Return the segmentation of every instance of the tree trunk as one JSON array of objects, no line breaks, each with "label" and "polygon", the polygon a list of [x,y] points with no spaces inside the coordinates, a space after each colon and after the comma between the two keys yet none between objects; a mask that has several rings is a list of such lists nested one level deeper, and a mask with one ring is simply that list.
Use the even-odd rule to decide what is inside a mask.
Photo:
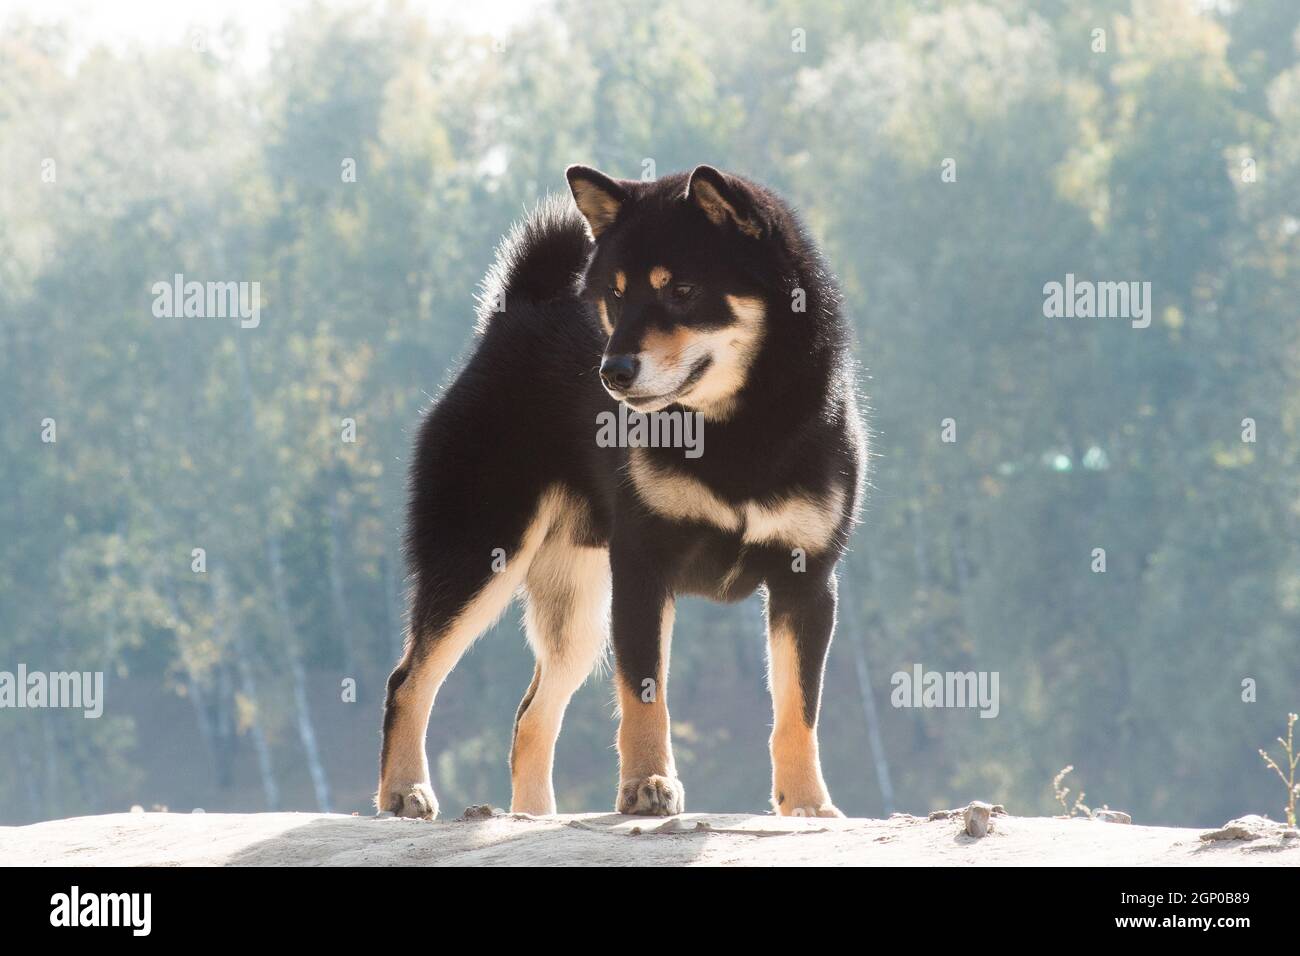
[{"label": "tree trunk", "polygon": [[886,754],[880,732],[878,712],[876,708],[865,649],[866,634],[861,625],[861,615],[853,588],[844,586],[850,577],[850,570],[846,564],[839,583],[838,604],[839,614],[849,632],[849,644],[853,650],[861,700],[875,772],[882,799],[883,815],[887,816],[894,811],[894,793]]},{"label": "tree trunk", "polygon": [[[321,758],[308,702],[305,671],[287,594],[280,541],[273,514],[266,508],[263,523],[266,530],[265,547],[270,568],[274,602],[281,627],[282,641],[288,661],[297,730],[302,744],[319,811],[330,810],[330,793]],[[237,334],[235,351],[245,403],[246,425],[254,455],[250,466],[255,472],[259,471],[259,456],[260,437],[256,429],[253,411],[256,400],[241,340]],[[259,473],[259,487],[270,487]]]},{"label": "tree trunk", "polygon": [[306,675],[288,603],[278,534],[271,530],[267,537],[268,560],[271,567],[274,599],[285,637],[285,648],[288,659],[296,722],[319,810],[329,812],[331,803],[330,792],[320,753],[308,702]]},{"label": "tree trunk", "polygon": [[327,491],[328,569],[331,599],[336,629],[342,653],[343,673],[356,678],[357,674],[352,622],[345,596],[342,568],[342,537],[340,531],[342,519],[338,502],[337,489],[330,487]]},{"label": "tree trunk", "polygon": [[242,628],[229,612],[231,606],[228,583],[222,570],[218,567],[214,572],[214,617],[227,632],[239,677],[240,691],[253,704],[251,725],[249,731],[257,761],[267,810],[278,810],[280,805],[280,794],[274,770],[271,748],[261,718],[255,673]]}]

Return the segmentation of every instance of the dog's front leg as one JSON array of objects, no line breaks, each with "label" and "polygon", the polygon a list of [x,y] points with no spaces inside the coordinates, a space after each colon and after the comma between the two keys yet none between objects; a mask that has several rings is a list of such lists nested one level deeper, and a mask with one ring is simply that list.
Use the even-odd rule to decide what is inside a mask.
[{"label": "dog's front leg", "polygon": [[795,574],[783,581],[768,581],[768,625],[769,681],[773,701],[774,721],[770,744],[773,769],[772,803],[777,814],[792,816],[838,817],[844,815],[833,805],[820,768],[817,734],[817,724],[824,665],[834,627],[836,603],[836,582],[832,572],[814,574],[811,570],[805,574]]},{"label": "dog's front leg", "polygon": [[666,698],[671,633],[675,607],[671,591],[644,556],[613,549],[611,554],[612,586],[612,634],[620,715],[618,746],[620,770],[616,809],[620,813],[666,816],[683,812],[685,791],[677,778],[670,737],[670,721]]}]

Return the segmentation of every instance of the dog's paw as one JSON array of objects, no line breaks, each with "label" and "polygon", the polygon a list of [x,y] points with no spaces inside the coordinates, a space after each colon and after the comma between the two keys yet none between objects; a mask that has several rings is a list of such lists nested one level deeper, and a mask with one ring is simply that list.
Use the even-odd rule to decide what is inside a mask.
[{"label": "dog's paw", "polygon": [[416,783],[402,790],[390,791],[380,803],[380,810],[390,812],[398,817],[432,820],[436,818],[439,808],[438,803],[430,786],[424,783]]},{"label": "dog's paw", "polygon": [[682,813],[684,809],[684,788],[678,779],[660,775],[652,775],[638,779],[625,781],[620,784],[616,808],[617,812],[625,814],[660,816],[670,816]]},{"label": "dog's paw", "polygon": [[785,815],[796,817],[842,818],[846,816],[837,808],[828,802],[820,805],[793,806]]}]

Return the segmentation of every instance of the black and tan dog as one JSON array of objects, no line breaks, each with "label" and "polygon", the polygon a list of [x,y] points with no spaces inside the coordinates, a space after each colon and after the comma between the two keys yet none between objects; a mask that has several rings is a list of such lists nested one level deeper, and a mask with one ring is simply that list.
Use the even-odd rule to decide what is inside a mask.
[{"label": "black and tan dog", "polygon": [[[565,708],[612,638],[620,712],[617,811],[665,816],[683,811],[684,793],[673,759],[666,691],[675,595],[690,593],[730,602],[766,589],[770,685],[774,703],[772,802],[781,815],[836,816],[819,764],[816,730],[824,664],[836,616],[835,564],[845,550],[862,486],[866,452],[836,288],[812,243],[786,204],[765,188],[707,166],[650,182],[615,180],[587,167],[566,172],[575,203],[549,199],[508,237],[486,282],[476,350],[422,424],[411,471],[407,540],[411,593],[406,653],[388,681],[377,807],[401,816],[436,816],[425,748],[425,731],[436,693],[463,653],[521,591],[536,670],[517,712],[510,764],[515,812],[554,814],[553,753]],[[705,453],[693,458],[672,447],[603,447],[596,439],[599,419],[623,403],[639,412],[700,413]]]}]

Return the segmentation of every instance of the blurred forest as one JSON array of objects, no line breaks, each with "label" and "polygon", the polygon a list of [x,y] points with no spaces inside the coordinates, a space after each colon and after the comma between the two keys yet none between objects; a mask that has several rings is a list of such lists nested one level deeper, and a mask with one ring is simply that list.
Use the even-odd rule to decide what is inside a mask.
[{"label": "blurred forest", "polygon": [[[1279,816],[1284,794],[1259,756],[1300,703],[1300,13],[1295,0],[1146,0],[635,3],[555,0],[496,37],[438,23],[402,4],[306,5],[280,34],[263,69],[243,64],[239,28],[162,48],[76,50],[63,30],[10,19],[0,46],[0,669],[105,671],[105,716],[62,710],[0,710],[0,824],[143,806],[368,810],[377,770],[383,680],[398,655],[404,605],[400,544],[407,452],[418,417],[472,343],[474,294],[501,234],[580,161],[631,178],[712,163],[774,185],[801,209],[843,283],[870,406],[876,456],[865,518],[841,574],[842,614],[830,660],[821,732],[826,776],[838,805],[853,816],[926,811],[982,797],[1021,813],[1053,812],[1053,775],[1143,823],[1213,824],[1247,811]],[[671,704],[688,810],[765,810],[770,718],[759,602],[732,607],[689,601],[678,611]],[[513,611],[452,674],[435,708],[428,745],[443,810],[510,799],[506,760],[513,714],[533,668]],[[612,808],[615,786],[611,685],[601,676],[576,696],[560,742],[555,783],[561,811]],[[912,668],[1000,673],[1000,713],[892,708],[890,675]],[[1153,322],[1044,317],[1043,286],[1066,277],[1152,283]],[[261,282],[261,321],[154,317],[152,285],[179,272],[188,279]]]}]

